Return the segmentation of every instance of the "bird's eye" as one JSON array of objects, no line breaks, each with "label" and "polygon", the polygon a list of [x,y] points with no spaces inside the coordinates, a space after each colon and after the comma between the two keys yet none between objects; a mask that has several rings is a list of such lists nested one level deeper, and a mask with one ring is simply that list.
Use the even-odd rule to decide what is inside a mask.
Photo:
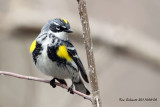
[{"label": "bird's eye", "polygon": [[60,26],[58,26],[57,25],[56,30],[60,30]]}]

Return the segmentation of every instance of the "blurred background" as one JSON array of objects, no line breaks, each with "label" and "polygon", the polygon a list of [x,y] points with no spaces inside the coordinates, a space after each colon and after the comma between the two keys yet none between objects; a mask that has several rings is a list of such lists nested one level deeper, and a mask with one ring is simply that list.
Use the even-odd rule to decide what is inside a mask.
[{"label": "blurred background", "polygon": [[[101,94],[103,107],[159,107],[160,103],[160,28],[160,13],[159,15],[160,8],[160,4],[159,0],[86,0],[91,30],[91,34],[93,38],[96,66],[100,91]],[[78,52],[87,71],[88,71],[86,56],[82,35],[82,30],[79,15],[77,1],[75,0],[8,0],[0,0],[0,71],[7,71],[27,75],[39,77],[47,79],[51,79],[51,77],[46,76],[39,72],[35,67],[29,52],[30,45],[39,33],[42,26],[50,19],[59,17],[67,19],[69,21],[74,32],[70,37],[71,40]],[[92,107],[90,102],[76,95],[71,95],[65,90],[58,87],[54,89],[48,84],[14,78],[12,77],[0,76],[0,107]],[[135,99],[142,98],[157,98],[157,101],[144,101],[140,102],[124,101],[126,102],[119,101],[119,97],[124,99],[129,98]],[[90,84],[85,84],[89,88],[90,90]],[[70,80],[68,80],[68,84],[70,85]]]}]

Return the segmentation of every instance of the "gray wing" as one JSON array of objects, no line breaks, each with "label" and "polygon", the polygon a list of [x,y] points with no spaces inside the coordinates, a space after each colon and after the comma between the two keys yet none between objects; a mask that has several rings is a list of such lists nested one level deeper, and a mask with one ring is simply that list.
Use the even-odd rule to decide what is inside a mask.
[{"label": "gray wing", "polygon": [[87,75],[83,65],[77,53],[77,52],[74,47],[70,41],[69,40],[66,44],[67,48],[67,50],[70,56],[74,61],[78,67],[78,69],[79,69],[84,80],[88,83],[89,83]]}]

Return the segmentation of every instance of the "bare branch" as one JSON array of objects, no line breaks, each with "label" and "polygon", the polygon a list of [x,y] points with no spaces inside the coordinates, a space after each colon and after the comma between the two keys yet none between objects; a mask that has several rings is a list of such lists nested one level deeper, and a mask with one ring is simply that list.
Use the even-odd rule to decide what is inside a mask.
[{"label": "bare branch", "polygon": [[86,7],[86,3],[85,0],[77,0],[79,8],[79,12],[82,25],[83,35],[86,51],[88,62],[89,73],[91,86],[93,98],[93,107],[102,107],[100,96],[100,92],[98,86],[98,81],[96,71],[94,56],[93,49],[92,39],[90,34],[90,30],[88,16]]},{"label": "bare branch", "polygon": [[[10,72],[0,71],[0,75],[3,75],[10,76],[22,79],[31,80],[45,83],[50,83],[50,80],[48,80],[40,78],[30,76],[26,76],[14,73]],[[91,96],[89,96],[78,91],[74,90],[73,91],[74,93],[86,99],[91,101],[92,103],[92,99]],[[63,89],[68,89],[68,86],[61,84],[57,82],[55,84],[60,87],[65,88]]]}]

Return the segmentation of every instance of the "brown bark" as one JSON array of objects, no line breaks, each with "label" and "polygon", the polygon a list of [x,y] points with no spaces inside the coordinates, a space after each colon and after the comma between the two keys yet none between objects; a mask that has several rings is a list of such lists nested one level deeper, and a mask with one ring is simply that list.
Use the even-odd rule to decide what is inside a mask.
[{"label": "brown bark", "polygon": [[89,74],[91,87],[92,91],[93,99],[93,107],[102,107],[100,96],[100,93],[98,85],[98,81],[96,71],[94,56],[93,49],[92,39],[90,34],[90,30],[88,16],[86,6],[86,2],[83,0],[77,0],[79,8],[79,12],[82,25],[83,35],[86,51],[88,62]]}]

